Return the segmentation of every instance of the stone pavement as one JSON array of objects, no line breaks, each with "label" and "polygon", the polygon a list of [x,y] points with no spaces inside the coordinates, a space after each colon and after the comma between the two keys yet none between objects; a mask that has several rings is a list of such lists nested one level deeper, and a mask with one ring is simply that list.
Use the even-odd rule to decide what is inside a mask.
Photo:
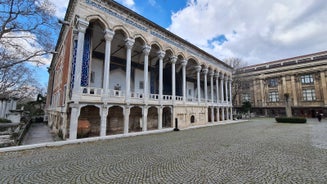
[{"label": "stone pavement", "polygon": [[52,135],[50,128],[44,123],[32,123],[27,132],[22,142],[22,145],[39,144],[37,143],[53,142],[54,140],[54,135]]},{"label": "stone pavement", "polygon": [[177,132],[171,132],[116,139],[69,145],[58,147],[47,147],[22,151],[0,153],[0,183],[327,183],[327,150],[326,141],[327,120],[320,123],[313,119],[306,124],[284,124],[274,123],[274,119],[255,119],[250,121],[242,123],[185,130]]}]

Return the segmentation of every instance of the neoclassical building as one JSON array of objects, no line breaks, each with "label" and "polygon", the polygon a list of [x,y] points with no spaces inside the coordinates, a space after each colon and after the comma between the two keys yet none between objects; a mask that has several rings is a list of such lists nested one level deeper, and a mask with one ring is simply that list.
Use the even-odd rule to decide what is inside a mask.
[{"label": "neoclassical building", "polygon": [[315,117],[317,113],[327,114],[327,90],[326,85],[327,77],[327,51],[315,53],[291,58],[289,58],[250,66],[240,69],[234,77],[235,81],[239,81],[240,86],[236,97],[234,106],[236,109],[240,109],[243,102],[247,101],[251,102],[254,113],[258,115],[272,116],[285,115],[286,96],[288,99],[288,103],[290,104],[293,116]]},{"label": "neoclassical building", "polygon": [[180,128],[211,123],[217,123],[232,119],[231,86],[232,75],[231,77],[232,68],[220,60],[129,9],[113,1],[97,0],[70,0],[56,48],[57,54],[54,55],[49,71],[50,75],[47,99],[47,113],[49,126],[64,138],[74,139],[78,138],[78,130],[81,123],[86,120],[90,123],[90,131],[87,136],[104,136],[116,134],[126,134],[130,132],[147,131],[173,127],[177,121]]}]

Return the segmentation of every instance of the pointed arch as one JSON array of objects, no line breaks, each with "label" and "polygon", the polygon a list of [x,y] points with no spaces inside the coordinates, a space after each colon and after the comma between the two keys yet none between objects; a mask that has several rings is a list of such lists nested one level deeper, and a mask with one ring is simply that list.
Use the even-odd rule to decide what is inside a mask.
[{"label": "pointed arch", "polygon": [[148,40],[141,34],[136,34],[133,36],[134,40],[139,39],[141,39],[144,43],[146,46],[148,44]]},{"label": "pointed arch", "polygon": [[97,14],[92,14],[94,15],[88,15],[86,18],[87,21],[90,22],[97,21],[99,22],[101,27],[105,30],[106,29],[110,29],[110,26],[109,25],[101,15]]},{"label": "pointed arch", "polygon": [[123,32],[125,37],[126,38],[130,38],[131,37],[129,32],[125,27],[121,25],[116,25],[118,26],[114,26],[113,29],[114,32],[119,31]]},{"label": "pointed arch", "polygon": [[151,47],[155,46],[159,48],[159,50],[163,50],[163,48],[160,44],[160,43],[156,41],[152,41],[150,44]]},{"label": "pointed arch", "polygon": [[178,59],[186,59],[186,57],[184,53],[180,52],[178,52],[177,55]]},{"label": "pointed arch", "polygon": [[194,60],[197,65],[201,64],[200,63],[197,58],[193,57],[194,56],[190,56],[186,59],[189,61],[190,60]]},{"label": "pointed arch", "polygon": [[175,55],[175,51],[170,47],[168,47],[164,49],[166,52],[166,53],[170,53],[169,52],[174,56]]}]

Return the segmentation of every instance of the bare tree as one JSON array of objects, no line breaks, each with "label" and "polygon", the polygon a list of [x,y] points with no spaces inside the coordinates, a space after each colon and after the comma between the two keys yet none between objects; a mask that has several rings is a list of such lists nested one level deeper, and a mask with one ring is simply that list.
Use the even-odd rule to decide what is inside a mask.
[{"label": "bare tree", "polygon": [[17,64],[11,67],[3,68],[0,69],[0,93],[1,97],[6,97],[4,98],[12,97],[16,98],[19,100],[21,100],[25,98],[32,98],[36,96],[42,89],[41,85],[34,79],[33,74],[33,70],[27,67],[26,64],[22,63],[21,64]]},{"label": "bare tree", "polygon": [[239,70],[240,69],[249,65],[246,62],[239,58],[229,58],[223,61],[232,67],[233,67],[233,72],[232,70],[233,75],[232,90],[232,102],[234,106],[236,102],[236,97],[239,93],[241,91],[242,85],[245,81],[241,78],[236,75]]},{"label": "bare tree", "polygon": [[39,64],[43,64],[42,59],[52,53],[56,42],[56,35],[58,34],[59,26],[54,15],[55,10],[49,0],[0,0],[0,69],[12,67],[15,65],[27,62],[33,62]]}]

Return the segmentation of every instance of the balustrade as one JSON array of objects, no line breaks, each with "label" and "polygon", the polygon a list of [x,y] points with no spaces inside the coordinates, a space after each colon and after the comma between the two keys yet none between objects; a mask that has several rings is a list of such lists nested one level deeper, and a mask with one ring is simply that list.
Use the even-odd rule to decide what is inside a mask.
[{"label": "balustrade", "polygon": [[102,88],[86,87],[82,87],[82,94],[85,95],[85,94],[88,95],[101,96],[103,92],[103,89]]}]

